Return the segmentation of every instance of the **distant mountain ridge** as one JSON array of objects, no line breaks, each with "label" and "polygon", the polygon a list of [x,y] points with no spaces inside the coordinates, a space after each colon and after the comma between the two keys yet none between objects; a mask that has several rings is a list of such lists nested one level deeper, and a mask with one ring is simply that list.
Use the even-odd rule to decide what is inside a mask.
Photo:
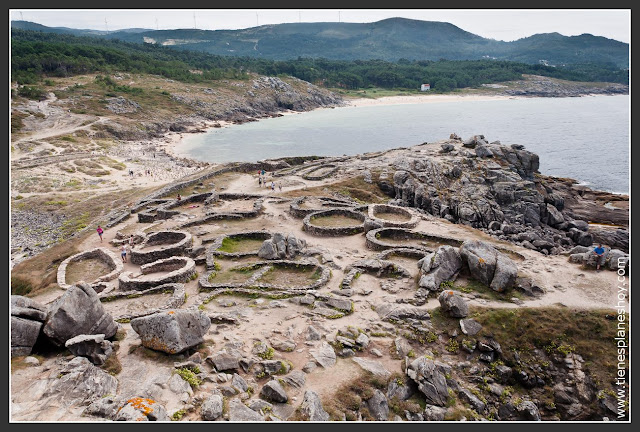
[{"label": "distant mountain ridge", "polygon": [[447,22],[423,21],[401,18],[391,18],[371,23],[290,23],[261,26],[237,30],[213,30],[185,29],[165,30],[129,29],[109,32],[103,31],[48,27],[25,21],[11,21],[13,28],[124,40],[129,42],[150,43],[226,56],[244,56],[276,60],[286,60],[301,57],[340,60],[358,60],[379,59],[388,61],[409,60],[471,60],[489,58],[522,62],[532,64],[542,62],[552,65],[565,65],[589,63],[607,64],[619,68],[629,68],[629,44],[595,35],[564,36],[558,33],[536,34],[510,43],[481,37]]}]

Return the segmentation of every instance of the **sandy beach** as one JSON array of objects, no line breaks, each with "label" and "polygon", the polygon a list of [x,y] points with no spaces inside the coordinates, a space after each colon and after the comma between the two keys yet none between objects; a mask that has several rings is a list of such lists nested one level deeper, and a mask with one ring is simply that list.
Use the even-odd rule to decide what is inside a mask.
[{"label": "sandy beach", "polygon": [[495,100],[520,99],[520,97],[499,95],[466,95],[420,94],[422,95],[394,96],[390,96],[373,99],[369,98],[360,98],[347,100],[348,106],[354,107],[392,105],[407,104],[417,104],[445,102],[468,101],[482,101]]},{"label": "sandy beach", "polygon": [[[345,99],[345,106],[340,108],[351,108],[371,106],[379,106],[434,103],[449,102],[472,101],[482,101],[516,99],[523,99],[521,97],[498,95],[479,95],[421,94],[406,96],[401,95],[376,98],[363,98]],[[161,138],[159,144],[167,154],[173,157],[191,159],[189,154],[185,145],[185,138],[191,135],[192,132],[170,132]],[[223,128],[234,126],[237,123],[222,121],[209,121],[205,123],[204,130],[208,132],[216,123]],[[293,115],[302,114],[306,112],[293,111],[289,110],[278,113],[282,115]],[[317,110],[328,109],[326,108],[315,108]]]}]

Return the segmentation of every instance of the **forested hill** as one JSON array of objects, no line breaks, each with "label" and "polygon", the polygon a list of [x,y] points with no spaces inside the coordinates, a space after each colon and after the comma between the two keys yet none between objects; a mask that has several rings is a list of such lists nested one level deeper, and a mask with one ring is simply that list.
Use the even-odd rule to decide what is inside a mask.
[{"label": "forested hill", "polygon": [[299,57],[341,60],[357,60],[378,59],[387,61],[408,60],[474,60],[491,58],[535,64],[544,61],[556,66],[589,63],[605,64],[618,68],[629,68],[629,44],[589,34],[568,37],[555,33],[535,35],[512,42],[498,41],[481,37],[463,30],[450,23],[393,18],[372,23],[291,23],[260,26],[246,29],[213,31],[193,29],[159,30],[131,29],[113,32],[101,32],[45,27],[22,21],[12,21],[12,28],[18,28],[79,35],[97,35],[132,42],[144,42],[227,56],[245,56],[267,59],[284,60],[295,59]]}]

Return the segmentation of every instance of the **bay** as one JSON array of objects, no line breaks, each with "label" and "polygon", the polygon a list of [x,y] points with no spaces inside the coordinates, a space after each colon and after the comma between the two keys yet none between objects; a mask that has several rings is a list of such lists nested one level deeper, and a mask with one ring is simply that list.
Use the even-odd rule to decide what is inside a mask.
[{"label": "bay", "polygon": [[540,156],[540,172],[547,175],[573,178],[594,189],[627,194],[629,190],[630,132],[630,95],[599,95],[570,98],[522,98],[483,100],[460,98],[456,100],[408,104],[338,107],[273,118],[217,129],[212,129],[203,134],[195,134],[184,139],[179,152],[193,159],[215,163],[236,162],[251,162],[288,156],[331,156],[352,155],[414,145],[446,139],[453,132],[465,139],[475,134],[483,134],[489,142],[498,140],[505,145],[520,144]]}]

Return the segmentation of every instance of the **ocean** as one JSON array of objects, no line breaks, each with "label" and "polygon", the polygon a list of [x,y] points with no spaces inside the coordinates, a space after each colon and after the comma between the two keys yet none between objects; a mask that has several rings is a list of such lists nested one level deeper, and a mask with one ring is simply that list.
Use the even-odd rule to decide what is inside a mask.
[{"label": "ocean", "polygon": [[181,145],[180,153],[197,160],[218,163],[237,161],[248,162],[287,156],[331,156],[352,155],[414,145],[446,139],[454,132],[465,139],[475,134],[483,134],[489,142],[498,141],[505,145],[520,144],[540,156],[540,173],[547,175],[573,178],[593,189],[629,194],[630,137],[630,95],[570,97],[569,98],[515,98],[511,99],[442,101],[412,104],[357,106],[322,109],[221,128],[187,136]]}]

